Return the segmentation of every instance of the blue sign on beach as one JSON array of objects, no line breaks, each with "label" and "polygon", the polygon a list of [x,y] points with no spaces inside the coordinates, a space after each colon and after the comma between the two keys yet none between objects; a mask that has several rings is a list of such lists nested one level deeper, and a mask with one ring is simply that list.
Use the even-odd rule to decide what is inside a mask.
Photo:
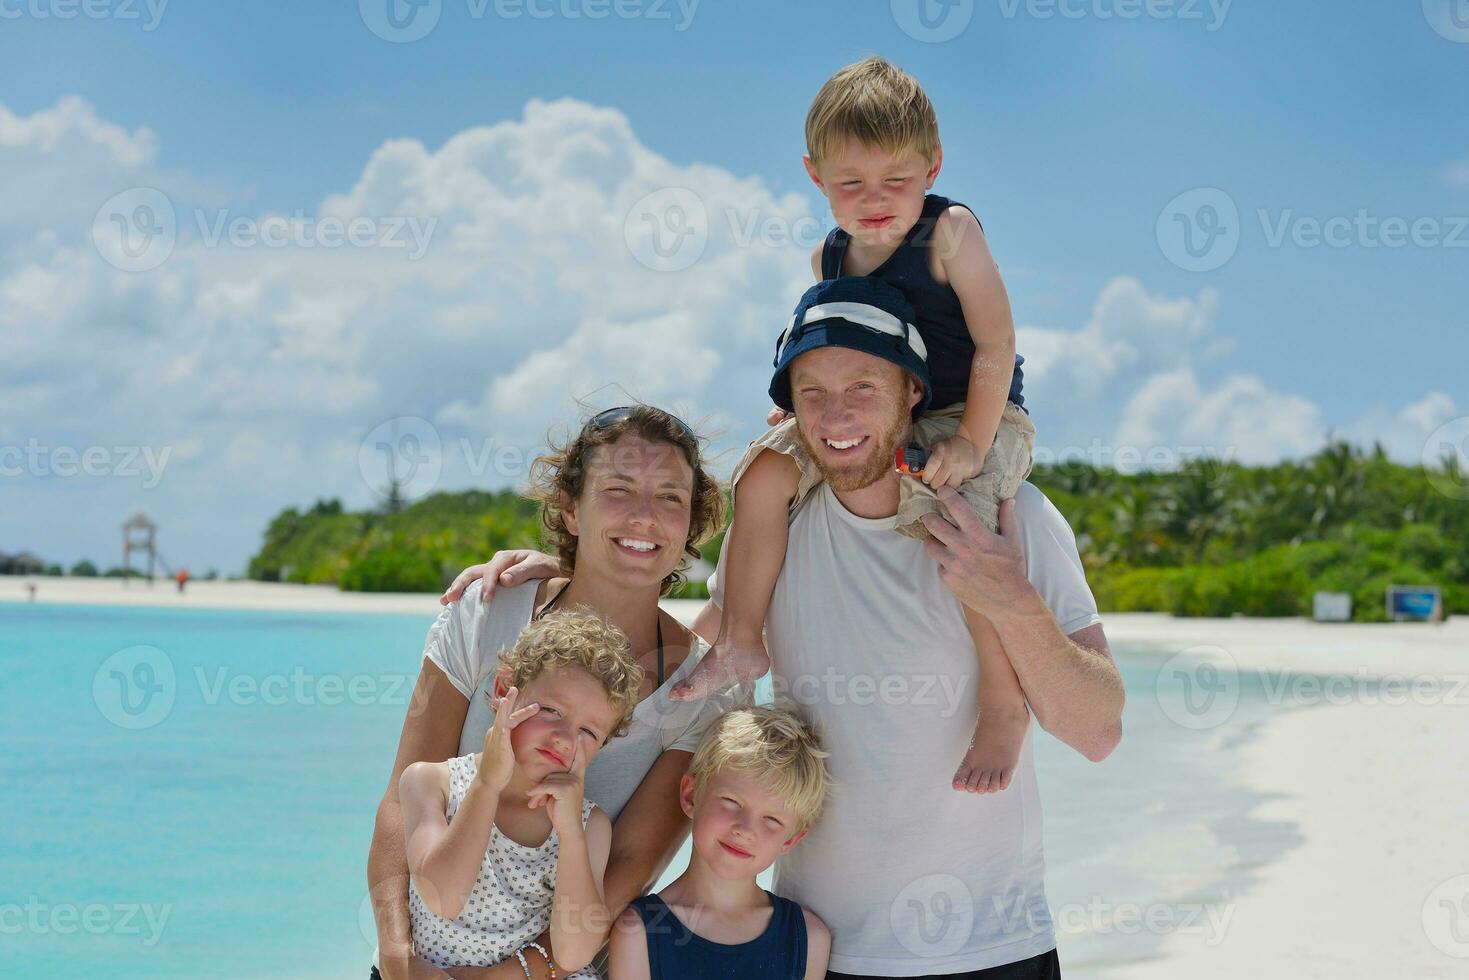
[{"label": "blue sign on beach", "polygon": [[1392,586],[1387,589],[1387,612],[1390,619],[1397,620],[1441,621],[1442,617],[1441,591],[1436,587],[1420,587]]}]

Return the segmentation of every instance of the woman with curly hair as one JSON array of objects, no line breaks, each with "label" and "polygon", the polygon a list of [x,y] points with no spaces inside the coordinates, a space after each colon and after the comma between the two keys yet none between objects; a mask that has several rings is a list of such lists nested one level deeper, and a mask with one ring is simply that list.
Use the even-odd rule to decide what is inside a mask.
[{"label": "woman with curly hair", "polygon": [[[723,527],[725,515],[724,489],[704,470],[699,437],[677,417],[650,406],[636,405],[597,413],[568,441],[535,461],[532,493],[541,503],[547,542],[559,555],[562,577],[497,589],[489,600],[476,588],[446,606],[428,633],[422,667],[403,727],[394,766],[378,811],[368,863],[368,876],[380,946],[376,965],[384,979],[446,976],[413,952],[408,895],[409,878],[397,784],[403,771],[417,761],[437,762],[477,751],[493,723],[495,667],[526,626],[552,610],[586,607],[625,633],[644,680],[625,735],[610,740],[585,769],[585,797],[606,812],[614,824],[604,882],[605,902],[612,918],[654,883],[683,842],[689,826],[679,803],[679,782],[707,726],[726,709],[750,695],[736,688],[703,702],[674,701],[669,694],[706,653],[708,645],[659,608],[659,600],[675,589],[699,546]],[[453,976],[493,980],[551,976],[555,954],[548,931],[494,967],[450,971]]]}]

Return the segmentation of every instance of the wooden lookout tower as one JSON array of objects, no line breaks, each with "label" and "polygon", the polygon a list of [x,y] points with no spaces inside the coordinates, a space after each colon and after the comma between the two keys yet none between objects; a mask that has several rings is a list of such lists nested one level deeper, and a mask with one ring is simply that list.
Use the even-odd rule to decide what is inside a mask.
[{"label": "wooden lookout tower", "polygon": [[154,567],[157,560],[156,537],[157,525],[148,518],[140,511],[122,525],[124,539],[123,546],[123,559],[124,585],[132,575],[130,555],[135,551],[144,552],[147,557],[147,577],[150,587],[154,577]]}]

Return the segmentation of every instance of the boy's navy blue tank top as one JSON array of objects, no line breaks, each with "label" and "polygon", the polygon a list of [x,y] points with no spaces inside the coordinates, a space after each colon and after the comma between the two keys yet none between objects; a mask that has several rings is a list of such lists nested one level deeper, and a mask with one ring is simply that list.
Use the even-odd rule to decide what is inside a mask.
[{"label": "boy's navy blue tank top", "polygon": [[[951,205],[968,206],[942,196],[928,194],[920,217],[889,258],[869,274],[899,288],[915,311],[916,326],[927,348],[932,394],[930,411],[966,401],[975,346],[966,325],[958,296],[949,285],[936,282],[930,271],[928,251],[933,241],[939,216]],[[827,235],[822,254],[822,279],[840,278],[850,236],[838,226]],[[1023,357],[1017,355],[1008,400],[1023,408]]]},{"label": "boy's navy blue tank top", "polygon": [[639,915],[646,931],[651,980],[800,980],[805,976],[807,956],[807,937],[803,911],[799,904],[767,892],[773,906],[772,918],[764,933],[752,941],[741,944],[722,944],[705,939],[691,932],[657,894],[643,896],[630,903]]}]

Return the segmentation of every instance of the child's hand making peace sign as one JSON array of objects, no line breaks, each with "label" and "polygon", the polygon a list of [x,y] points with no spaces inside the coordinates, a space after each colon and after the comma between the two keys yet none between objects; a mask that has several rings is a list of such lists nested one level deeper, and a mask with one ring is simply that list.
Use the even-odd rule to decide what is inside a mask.
[{"label": "child's hand making peace sign", "polygon": [[501,792],[508,784],[513,774],[515,762],[511,739],[511,731],[539,710],[539,704],[533,702],[517,709],[516,705],[519,697],[519,690],[512,685],[501,699],[491,699],[495,710],[494,723],[486,734],[476,779],[496,793]]}]

